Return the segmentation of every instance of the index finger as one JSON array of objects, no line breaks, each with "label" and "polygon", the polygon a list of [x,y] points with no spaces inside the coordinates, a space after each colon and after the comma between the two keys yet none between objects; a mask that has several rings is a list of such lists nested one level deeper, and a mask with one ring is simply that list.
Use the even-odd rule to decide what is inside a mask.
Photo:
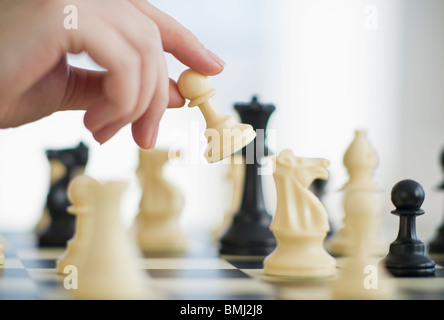
[{"label": "index finger", "polygon": [[142,12],[153,20],[157,25],[160,31],[164,50],[172,54],[180,61],[192,69],[209,76],[216,75],[223,71],[225,64],[222,59],[207,49],[203,45],[192,32],[187,29],[170,16],[161,11],[153,6],[145,0],[128,0]]}]

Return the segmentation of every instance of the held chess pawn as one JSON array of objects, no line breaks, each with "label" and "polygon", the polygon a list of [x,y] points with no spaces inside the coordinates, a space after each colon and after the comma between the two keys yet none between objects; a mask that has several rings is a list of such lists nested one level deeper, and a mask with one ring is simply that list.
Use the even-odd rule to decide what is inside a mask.
[{"label": "held chess pawn", "polygon": [[308,278],[328,278],[336,275],[336,260],[325,251],[323,244],[329,229],[328,215],[322,203],[309,189],[310,184],[317,178],[328,179],[328,173],[326,169],[329,164],[328,160],[322,159],[296,158],[290,150],[283,150],[275,160],[276,169],[274,175],[277,192],[277,203],[276,212],[270,228],[275,236],[277,243],[275,250],[264,259],[264,275],[276,276]]},{"label": "held chess pawn", "polygon": [[210,88],[208,77],[191,69],[188,69],[182,73],[177,82],[178,89],[184,98],[190,100],[188,107],[193,107],[198,106],[206,122],[207,127],[205,133],[208,143],[205,153],[205,157],[209,163],[215,163],[227,157],[241,149],[255,139],[256,134],[251,125],[239,123],[232,117],[223,114],[218,111],[211,99],[215,93],[215,89]]},{"label": "held chess pawn", "polygon": [[393,187],[391,195],[392,202],[396,208],[391,213],[400,217],[399,231],[396,239],[390,245],[388,255],[381,261],[391,274],[397,277],[422,277],[433,276],[435,273],[435,262],[425,254],[425,245],[417,238],[416,231],[416,217],[425,213],[421,208],[423,202],[425,197],[424,191],[421,185],[415,181],[407,179],[399,182]]}]

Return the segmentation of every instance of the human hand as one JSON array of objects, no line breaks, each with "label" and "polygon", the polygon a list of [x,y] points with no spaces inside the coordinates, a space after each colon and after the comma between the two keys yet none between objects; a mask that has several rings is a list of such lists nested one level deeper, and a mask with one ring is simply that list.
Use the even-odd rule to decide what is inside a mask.
[{"label": "human hand", "polygon": [[[224,65],[220,59],[205,48],[193,34],[173,19],[144,0],[0,0],[0,128],[16,127],[40,119],[58,111],[69,110],[85,110],[84,123],[99,143],[105,143],[123,127],[131,123],[134,141],[142,148],[152,148],[155,144],[160,121],[166,108],[182,107],[186,101],[179,93],[175,82],[168,77],[164,52],[170,53],[185,65],[207,75],[215,75],[223,71]],[[87,52],[92,59],[107,71],[86,70],[67,65],[66,53],[78,53]],[[64,8],[68,5],[75,5],[78,13],[78,29],[68,29],[64,28]]]}]

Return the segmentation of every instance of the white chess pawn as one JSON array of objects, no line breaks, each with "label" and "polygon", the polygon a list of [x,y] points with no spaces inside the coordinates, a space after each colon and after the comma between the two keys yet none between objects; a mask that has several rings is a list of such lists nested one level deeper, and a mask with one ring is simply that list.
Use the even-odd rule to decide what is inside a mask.
[{"label": "white chess pawn", "polygon": [[275,160],[275,168],[274,176],[277,192],[277,203],[275,215],[270,228],[276,238],[277,244],[275,249],[264,261],[264,275],[305,278],[329,278],[336,275],[336,260],[325,251],[323,244],[330,227],[327,213],[321,201],[308,188],[315,179],[328,179],[328,173],[326,169],[330,162],[324,159],[296,158],[290,150],[283,150]]},{"label": "white chess pawn", "polygon": [[251,125],[239,123],[233,117],[220,113],[215,106],[211,99],[215,93],[215,89],[210,88],[208,77],[192,69],[188,69],[181,74],[177,82],[178,89],[184,98],[190,100],[188,107],[193,107],[198,106],[202,113],[205,119],[207,127],[205,133],[208,143],[205,155],[208,162],[212,163],[217,162],[229,156],[244,147],[255,139],[256,133]]},{"label": "white chess pawn", "polygon": [[137,242],[141,250],[146,253],[151,252],[181,252],[187,249],[189,241],[187,234],[182,230],[179,219],[184,203],[184,197],[180,190],[165,179],[163,173],[164,165],[169,161],[171,156],[177,156],[177,154],[173,154],[166,150],[149,150],[139,149],[139,165],[137,173],[142,191],[142,195],[139,206],[139,212],[134,222]]},{"label": "white chess pawn", "polygon": [[375,195],[363,189],[355,189],[345,194],[344,201],[344,206],[350,218],[354,221],[353,226],[349,231],[351,243],[348,256],[343,258],[343,262],[339,269],[338,276],[333,282],[331,286],[331,298],[339,300],[387,300],[395,297],[396,289],[395,283],[383,265],[380,264],[380,259],[372,254],[372,249],[371,244],[373,240],[372,226],[373,222]]},{"label": "white chess pawn", "polygon": [[98,184],[97,180],[85,175],[81,175],[72,180],[67,189],[68,197],[72,205],[67,209],[70,214],[76,215],[76,224],[75,233],[72,239],[67,242],[67,247],[63,255],[56,261],[56,269],[59,274],[65,273],[65,267],[72,265],[78,267],[81,263],[89,247],[93,230],[94,218],[94,214],[93,210],[94,206],[94,201],[93,194],[89,192],[89,186]]},{"label": "white chess pawn", "polygon": [[120,300],[127,299],[143,299],[156,298],[158,294],[150,282],[148,274],[144,273],[138,262],[139,253],[127,234],[120,216],[121,199],[124,191],[127,187],[126,183],[118,181],[110,181],[110,182],[88,185],[87,190],[95,200],[93,208],[94,214],[94,227],[90,243],[84,259],[78,270],[78,290],[72,290],[75,298],[80,299]]}]

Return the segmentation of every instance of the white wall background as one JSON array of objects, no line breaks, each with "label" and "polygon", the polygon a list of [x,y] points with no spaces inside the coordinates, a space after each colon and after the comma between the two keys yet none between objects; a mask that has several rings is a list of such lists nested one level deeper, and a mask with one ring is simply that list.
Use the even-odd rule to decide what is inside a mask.
[{"label": "white wall background", "polygon": [[[340,225],[342,213],[340,188],[348,179],[341,160],[357,129],[365,129],[380,158],[380,165],[375,177],[385,191],[381,194],[384,235],[390,242],[397,234],[397,218],[388,213],[392,208],[389,191],[397,181],[407,178],[416,179],[426,189],[425,215],[418,219],[418,234],[425,242],[431,237],[443,219],[443,196],[433,188],[443,179],[437,158],[444,144],[443,105],[444,64],[443,59],[444,2],[438,0],[408,1],[358,0],[189,0],[154,0],[153,4],[171,15],[197,35],[206,46],[224,59],[228,66],[221,75],[211,78],[211,84],[217,91],[214,99],[221,111],[237,116],[232,107],[235,102],[248,102],[255,93],[263,103],[274,103],[277,108],[270,121],[269,128],[276,131],[276,139],[270,139],[269,146],[276,152],[289,147],[297,155],[309,157],[324,157],[331,161],[331,176],[325,201],[334,222]],[[99,146],[83,128],[83,112],[64,112],[19,128],[0,131],[0,231],[28,230],[34,227],[41,214],[49,184],[49,167],[43,151],[48,148],[64,148],[77,145],[80,140],[86,141],[91,150],[87,173],[101,180],[122,179],[130,182],[123,213],[128,225],[136,213],[140,194],[135,175],[138,150],[127,127],[105,145]],[[212,228],[219,223],[230,202],[230,186],[225,177],[228,167],[223,164],[207,165],[200,155],[199,162],[167,166],[167,177],[182,189],[186,198],[182,221],[185,228],[201,227]],[[183,108],[179,110],[168,110],[162,122],[158,143],[159,149],[177,145],[178,133],[187,132],[180,141],[189,157],[195,157],[205,145],[201,139],[205,124],[198,110]],[[264,177],[264,192],[270,212],[274,210],[275,192],[272,177]],[[167,55],[170,76],[176,79],[186,67]],[[85,55],[70,57],[73,64],[94,68]]]}]

